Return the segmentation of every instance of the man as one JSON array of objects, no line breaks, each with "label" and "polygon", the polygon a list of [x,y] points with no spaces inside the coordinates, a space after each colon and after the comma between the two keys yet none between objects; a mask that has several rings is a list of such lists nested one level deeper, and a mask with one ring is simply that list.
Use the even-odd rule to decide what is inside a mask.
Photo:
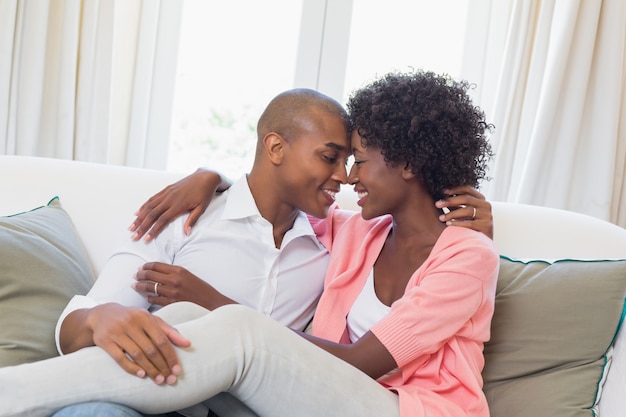
[{"label": "man", "polygon": [[[321,293],[329,253],[317,238],[304,212],[318,218],[325,218],[337,192],[347,179],[345,164],[350,153],[348,116],[342,106],[333,99],[311,90],[297,89],[282,93],[272,100],[260,118],[257,128],[258,139],[254,163],[250,172],[213,200],[201,216],[196,212],[197,225],[187,234],[183,233],[183,217],[179,218],[148,242],[130,241],[113,255],[90,292],[85,296],[75,296],[63,313],[57,326],[57,339],[60,352],[68,353],[93,345],[100,346],[126,371],[139,377],[149,377],[157,384],[173,384],[181,370],[174,346],[187,347],[191,344],[162,318],[150,313],[160,306],[179,301],[190,301],[211,310],[228,303],[241,303],[260,311],[291,328],[303,329],[312,317],[318,297]],[[86,415],[94,412],[88,404],[68,408],[57,415]],[[206,188],[215,189],[219,181],[216,175],[208,175]],[[137,237],[145,232],[145,226],[139,226]],[[119,416],[133,410],[117,410]]]}]

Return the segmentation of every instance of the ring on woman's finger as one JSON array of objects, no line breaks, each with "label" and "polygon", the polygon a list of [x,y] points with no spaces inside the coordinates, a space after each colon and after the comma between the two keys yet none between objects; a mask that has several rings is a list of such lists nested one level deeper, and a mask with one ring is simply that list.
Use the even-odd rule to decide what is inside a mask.
[{"label": "ring on woman's finger", "polygon": [[158,296],[160,295],[158,292],[158,285],[160,284],[159,282],[155,282],[154,284],[154,288],[153,292]]},{"label": "ring on woman's finger", "polygon": [[475,220],[476,216],[476,207],[473,207],[473,214],[471,218],[473,220]]}]

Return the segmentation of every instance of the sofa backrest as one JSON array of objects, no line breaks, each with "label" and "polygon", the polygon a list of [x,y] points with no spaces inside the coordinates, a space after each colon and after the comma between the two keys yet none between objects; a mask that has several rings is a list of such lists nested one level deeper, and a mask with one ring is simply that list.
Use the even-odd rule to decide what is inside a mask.
[{"label": "sofa backrest", "polygon": [[[145,169],[45,158],[3,155],[0,159],[0,215],[14,214],[44,205],[55,196],[59,196],[61,203],[72,219],[98,272],[110,252],[129,236],[127,229],[133,219],[133,214],[145,200],[168,184],[181,178],[184,174]],[[492,201],[494,221],[494,239],[501,254],[518,259],[557,259],[565,257],[582,259],[615,258],[626,258],[626,231],[622,228],[593,217],[559,209]],[[357,210],[356,195],[349,186],[344,186],[337,197],[341,208]]]},{"label": "sofa backrest", "polygon": [[85,246],[96,272],[100,271],[114,249],[131,236],[128,227],[134,218],[134,213],[145,200],[168,184],[180,178],[184,175],[153,170],[46,158],[15,156],[0,156],[0,215],[9,215],[30,210],[45,205],[55,196],[59,197],[62,207],[67,211]]}]

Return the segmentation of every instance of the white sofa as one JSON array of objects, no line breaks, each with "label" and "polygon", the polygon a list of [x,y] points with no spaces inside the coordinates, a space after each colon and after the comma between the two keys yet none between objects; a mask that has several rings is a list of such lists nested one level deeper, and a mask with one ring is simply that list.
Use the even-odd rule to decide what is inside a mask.
[{"label": "white sofa", "polygon": [[[183,175],[150,170],[34,157],[0,156],[0,217],[23,212],[45,205],[53,196],[58,196],[62,206],[69,215],[87,252],[89,260],[96,274],[102,267],[113,248],[129,236],[128,227],[135,211],[146,198]],[[626,231],[607,222],[571,212],[525,205],[493,202],[495,241],[501,254],[514,259],[626,259]],[[605,384],[596,384],[600,415],[604,417],[620,417],[626,414],[626,348],[625,331],[620,331],[613,346],[599,359],[601,368],[608,371]],[[487,396],[493,404],[492,416],[530,415],[532,404],[498,404],[494,396],[515,398],[515,391],[526,392],[527,387],[536,385],[532,378],[518,386],[506,386],[517,377],[506,376],[498,369],[488,378],[494,391]],[[489,369],[491,357],[519,353],[519,346],[503,344],[497,346],[486,356]],[[566,410],[550,411],[550,415],[576,416],[595,415],[597,410],[586,410],[584,405],[581,410]],[[345,208],[356,208],[351,190],[344,190],[339,195],[340,205]],[[562,291],[580,299],[592,298],[588,289],[576,290],[563,286]],[[567,363],[558,363],[554,369],[562,373],[572,372]],[[558,402],[563,394],[557,389],[552,393],[550,388],[546,394]],[[518,397],[517,403],[535,402],[533,399]],[[612,353],[613,357],[610,367],[601,365],[603,360],[609,360]],[[593,318],[596,310],[595,306],[584,313]],[[505,309],[496,304],[496,318]],[[549,374],[551,370],[539,369],[537,375]],[[517,363],[513,366],[504,365],[507,371],[521,365]],[[508,319],[515,319],[520,315],[514,311]],[[542,346],[544,341],[536,341],[533,348]],[[626,293],[617,294],[617,299],[624,299]],[[548,380],[548,387],[554,387],[554,380]],[[527,354],[521,353],[522,362],[527,360]],[[539,294],[545,294],[548,290],[541,289]],[[511,407],[520,409],[517,415]],[[513,262],[523,268],[526,264]],[[586,337],[581,329],[581,340]],[[510,412],[501,412],[502,406]],[[512,336],[520,336],[517,330]]]}]

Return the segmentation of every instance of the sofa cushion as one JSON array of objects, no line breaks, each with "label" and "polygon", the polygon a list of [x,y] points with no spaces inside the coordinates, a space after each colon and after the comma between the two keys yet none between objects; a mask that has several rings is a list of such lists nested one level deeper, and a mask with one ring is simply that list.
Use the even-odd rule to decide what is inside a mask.
[{"label": "sofa cushion", "polygon": [[7,366],[49,358],[57,355],[54,334],[57,320],[72,295],[86,293],[92,285],[95,279],[87,254],[67,214],[62,208],[58,198],[54,198],[46,206],[12,216],[0,217],[0,366]]},{"label": "sofa cushion", "polygon": [[484,390],[490,405],[491,417],[564,417],[593,416],[603,377],[609,365],[610,350],[624,316],[624,300],[626,296],[626,260],[610,261],[585,261],[563,260],[550,263],[543,261],[523,262],[501,257],[491,340],[485,346]]}]

